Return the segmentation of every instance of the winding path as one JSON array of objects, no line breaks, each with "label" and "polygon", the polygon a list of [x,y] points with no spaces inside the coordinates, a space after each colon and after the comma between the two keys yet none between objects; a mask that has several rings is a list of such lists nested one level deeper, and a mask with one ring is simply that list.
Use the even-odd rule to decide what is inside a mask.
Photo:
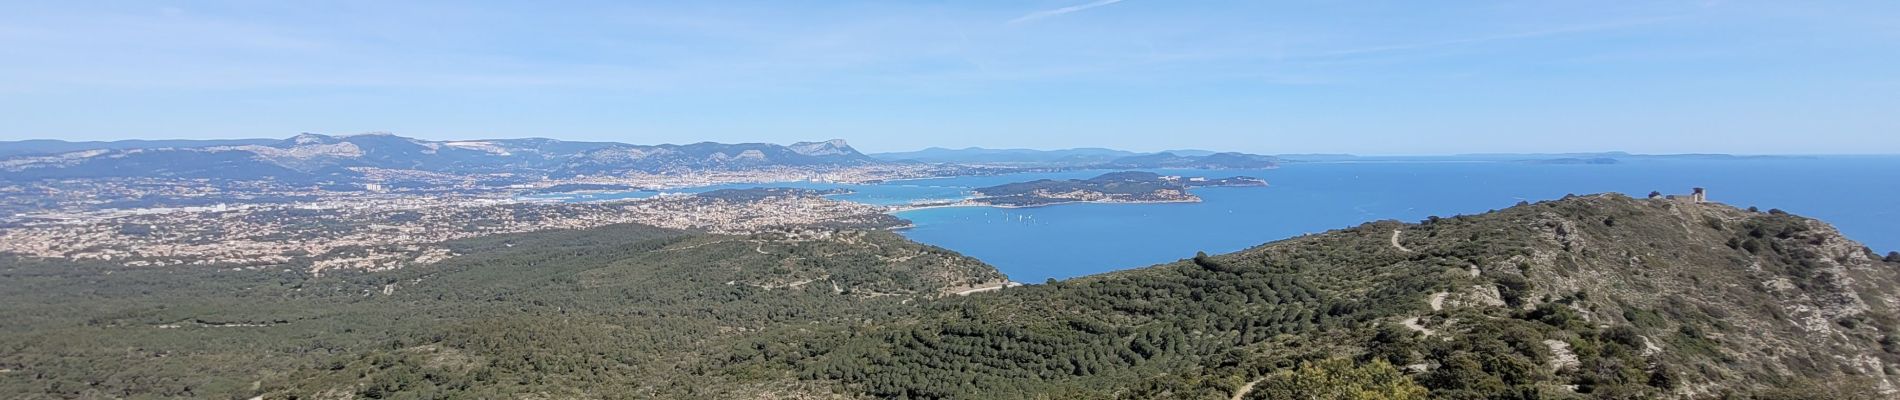
[{"label": "winding path", "polygon": [[1247,383],[1238,389],[1230,399],[1231,400],[1242,400],[1254,389],[1256,385],[1267,379],[1264,376]]},{"label": "winding path", "polygon": [[1422,325],[1419,317],[1411,317],[1401,321],[1402,325],[1408,328],[1421,333],[1424,336],[1429,337],[1435,334],[1436,332]]},{"label": "winding path", "polygon": [[954,292],[955,295],[967,295],[977,293],[999,290],[1009,287],[1020,286],[1022,284],[1011,281],[1007,281],[1002,283],[986,285],[970,289]]},{"label": "winding path", "polygon": [[1398,229],[1394,229],[1390,238],[1390,242],[1393,247],[1403,252],[1410,253],[1414,251],[1407,248],[1400,244],[1399,239],[1402,231]]},{"label": "winding path", "polygon": [[734,240],[720,240],[718,241],[707,242],[679,247],[670,247],[653,250],[653,252],[675,251],[691,249],[711,245],[731,242]]}]

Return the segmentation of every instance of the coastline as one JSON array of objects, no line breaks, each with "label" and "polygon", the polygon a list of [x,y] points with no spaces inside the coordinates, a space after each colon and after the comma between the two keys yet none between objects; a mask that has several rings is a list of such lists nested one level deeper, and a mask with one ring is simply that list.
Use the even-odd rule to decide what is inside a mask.
[{"label": "coastline", "polygon": [[991,205],[961,202],[956,203],[931,205],[921,206],[891,206],[890,210],[885,213],[890,214],[894,214],[906,212],[930,209],[947,208],[978,207],[992,207]]},{"label": "coastline", "polygon": [[1134,201],[1106,200],[1079,200],[1044,203],[1032,205],[1015,205],[978,203],[966,201],[956,203],[935,205],[908,207],[910,206],[895,206],[885,213],[894,215],[899,213],[929,209],[946,208],[979,207],[1006,209],[1024,209],[1073,204],[1166,204],[1199,203],[1204,201],[1197,197],[1192,199],[1176,200],[1156,200]]},{"label": "coastline", "polygon": [[1204,201],[1198,197],[1190,199],[1176,200],[1138,200],[1134,201],[1112,200],[1079,200],[1044,203],[1028,205],[978,204],[982,206],[1007,209],[1018,209],[1035,208],[1071,204],[1164,204],[1187,203],[1199,203]]}]

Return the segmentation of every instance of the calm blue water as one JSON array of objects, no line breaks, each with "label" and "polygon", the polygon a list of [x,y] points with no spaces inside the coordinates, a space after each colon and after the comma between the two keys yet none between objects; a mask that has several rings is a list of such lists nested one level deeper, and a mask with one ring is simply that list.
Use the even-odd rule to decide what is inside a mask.
[{"label": "calm blue water", "polygon": [[[1075,204],[1023,209],[972,207],[926,209],[900,213],[918,226],[901,232],[914,240],[948,248],[993,264],[1015,280],[1031,283],[1143,266],[1190,257],[1197,251],[1229,252],[1280,239],[1383,219],[1414,221],[1433,215],[1473,214],[1514,205],[1517,201],[1554,199],[1573,193],[1623,192],[1638,197],[1656,189],[1665,193],[1687,193],[1691,187],[1707,187],[1712,201],[1746,207],[1777,208],[1831,222],[1849,236],[1883,253],[1900,249],[1900,161],[1900,157],[1829,157],[1821,158],[1717,160],[1643,160],[1610,165],[1548,165],[1502,162],[1415,161],[1289,164],[1274,170],[1159,170],[1165,174],[1218,177],[1245,175],[1267,179],[1271,187],[1196,189],[1205,202],[1168,204]],[[961,198],[970,188],[1044,178],[1087,178],[1103,171],[1064,172],[902,181],[877,185],[775,184],[769,186],[848,187],[859,192],[834,198],[878,204],[903,204],[918,200]],[[727,185],[710,189],[761,185]]]}]

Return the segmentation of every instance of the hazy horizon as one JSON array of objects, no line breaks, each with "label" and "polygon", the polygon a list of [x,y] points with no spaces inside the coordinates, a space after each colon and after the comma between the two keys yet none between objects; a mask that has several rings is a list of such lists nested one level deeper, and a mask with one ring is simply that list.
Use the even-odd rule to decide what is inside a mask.
[{"label": "hazy horizon", "polygon": [[[1513,154],[1532,155],[1626,153],[1634,155],[1681,155],[1704,154],[1778,156],[1900,156],[1900,149],[1826,152],[1774,152],[1696,151],[1638,151],[1616,148],[1542,151],[1522,150],[1415,152],[1359,152],[1340,150],[1281,151],[1268,149],[1254,150],[1220,147],[1161,146],[1157,147],[1123,147],[1084,143],[1027,147],[1023,146],[969,145],[924,145],[919,147],[877,148],[861,145],[874,142],[845,137],[786,138],[782,140],[758,140],[739,138],[728,140],[647,141],[617,140],[610,138],[565,138],[553,135],[499,136],[466,137],[450,135],[427,137],[377,131],[373,132],[342,134],[319,133],[325,135],[338,137],[380,133],[431,141],[467,141],[533,139],[549,139],[580,142],[611,142],[638,145],[680,145],[706,142],[736,144],[742,143],[789,144],[800,142],[820,142],[830,140],[844,140],[854,148],[865,154],[914,152],[933,149],[956,150],[969,149],[1055,151],[1085,149],[1099,149],[1147,153],[1174,151],[1196,151],[1237,152],[1272,155],[1335,155],[1403,157],[1408,156],[1508,155]],[[247,135],[187,137],[130,136],[116,138],[72,139],[53,137],[0,137],[0,143],[45,140],[79,143],[88,142],[199,140],[207,141],[224,140],[287,139],[297,134],[271,136],[267,135]]]},{"label": "hazy horizon", "polygon": [[[1511,151],[1484,152],[1412,153],[1365,153],[1316,151],[1312,152],[1251,152],[1247,153],[1282,156],[1297,155],[1317,155],[1371,157],[1446,157],[1469,156],[1544,155],[1588,155],[1621,153],[1640,156],[1701,155],[1772,156],[1900,156],[1900,152],[1834,153],[1774,153],[1688,152],[1655,153],[1610,149],[1551,152],[1533,152]],[[919,148],[884,150],[871,150],[858,146],[856,141],[849,138],[812,138],[783,142],[746,141],[720,142],[716,143],[760,143],[784,145],[800,142],[820,142],[830,140],[843,140],[864,154],[907,153],[934,150],[1053,151],[1083,150],[1087,149],[1149,153],[1185,151],[1240,152],[1244,151],[1220,148],[1205,148],[1173,147],[1145,149],[1093,146],[1084,145],[1046,148],[967,146],[954,147],[930,146]],[[0,143],[45,140],[75,143],[133,141],[214,140],[264,140],[287,139],[293,136],[278,137],[179,138],[149,138],[86,140],[72,140],[41,138],[0,140]],[[434,141],[468,141],[538,139],[569,140],[542,136],[515,137],[445,138],[439,139],[415,138]],[[690,142],[656,142],[652,143],[620,142],[635,145],[683,145],[711,141],[694,141]],[[352,134],[322,134],[337,137],[383,134],[405,137],[409,136],[388,132],[368,132]],[[581,141],[614,142],[610,140],[583,140]]]}]

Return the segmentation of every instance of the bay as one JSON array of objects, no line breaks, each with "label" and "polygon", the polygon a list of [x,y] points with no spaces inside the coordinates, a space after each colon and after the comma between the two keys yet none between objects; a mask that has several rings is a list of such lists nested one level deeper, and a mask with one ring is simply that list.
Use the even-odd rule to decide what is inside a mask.
[{"label": "bay", "polygon": [[[1561,165],[1480,161],[1414,161],[1291,163],[1273,170],[1159,170],[1165,174],[1214,177],[1245,175],[1268,179],[1269,188],[1208,188],[1194,191],[1205,200],[1200,203],[1138,204],[1072,204],[1020,209],[973,207],[924,209],[897,214],[917,224],[902,233],[914,240],[947,248],[990,262],[1017,281],[1037,282],[1126,269],[1192,257],[1196,251],[1221,254],[1291,237],[1388,219],[1415,221],[1429,217],[1479,213],[1512,206],[1519,202],[1557,199],[1569,194],[1619,192],[1640,197],[1652,191],[1684,195],[1694,187],[1707,187],[1712,201],[1744,207],[1777,208],[1830,222],[1852,239],[1863,242],[1882,254],[1900,247],[1900,165],[1900,157],[1821,157],[1719,160],[1645,160],[1606,165]],[[1078,171],[1066,173],[948,179],[924,182],[941,186],[977,186],[1030,179],[1087,177],[1102,171]]]},{"label": "bay", "polygon": [[[1576,194],[1618,192],[1640,197],[1652,191],[1685,195],[1694,187],[1707,187],[1711,201],[1745,207],[1775,208],[1830,222],[1848,236],[1883,254],[1900,248],[1900,156],[1829,156],[1817,157],[1706,159],[1640,159],[1611,164],[1544,164],[1496,160],[1439,158],[1287,163],[1280,168],[1264,170],[1150,170],[1161,174],[1209,177],[1250,176],[1266,179],[1270,186],[1194,189],[1204,202],[1149,204],[1068,204],[1031,208],[958,207],[928,208],[896,213],[916,224],[900,233],[914,240],[946,248],[989,262],[1017,281],[1033,283],[1145,266],[1192,257],[1198,251],[1222,254],[1290,237],[1389,219],[1407,221],[1476,213]],[[852,189],[856,192],[832,198],[884,205],[964,198],[973,188],[1027,180],[1088,178],[1109,171],[1065,171],[896,181],[870,185],[815,183],[736,184],[678,190],[684,192],[767,186]]]}]

